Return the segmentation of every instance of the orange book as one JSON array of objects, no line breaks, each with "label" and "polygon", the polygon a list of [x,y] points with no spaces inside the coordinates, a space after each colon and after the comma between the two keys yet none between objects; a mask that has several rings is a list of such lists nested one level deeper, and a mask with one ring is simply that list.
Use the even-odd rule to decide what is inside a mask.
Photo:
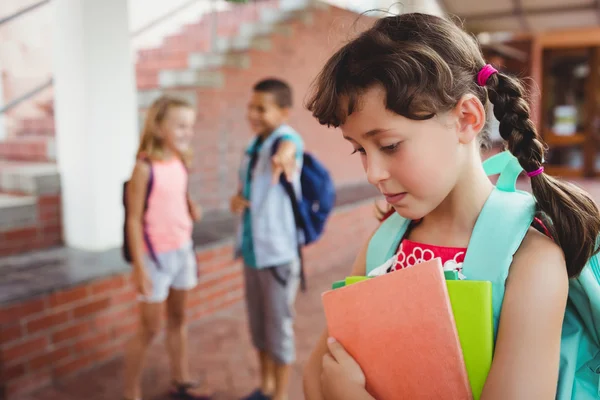
[{"label": "orange book", "polygon": [[336,338],[359,364],[365,373],[368,392],[378,400],[410,399],[415,400],[471,400],[472,396],[461,348],[440,260],[435,259],[416,266],[326,292],[322,298],[330,336]]}]

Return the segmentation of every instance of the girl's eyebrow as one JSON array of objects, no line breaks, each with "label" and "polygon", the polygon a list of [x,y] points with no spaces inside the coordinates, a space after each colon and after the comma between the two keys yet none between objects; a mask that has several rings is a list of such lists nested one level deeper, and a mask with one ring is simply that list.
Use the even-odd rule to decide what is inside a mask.
[{"label": "girl's eyebrow", "polygon": [[[392,129],[375,128],[363,134],[362,137],[366,138],[370,138],[377,135],[391,130]],[[347,136],[344,136],[345,139],[349,141],[355,141],[355,140]]]}]

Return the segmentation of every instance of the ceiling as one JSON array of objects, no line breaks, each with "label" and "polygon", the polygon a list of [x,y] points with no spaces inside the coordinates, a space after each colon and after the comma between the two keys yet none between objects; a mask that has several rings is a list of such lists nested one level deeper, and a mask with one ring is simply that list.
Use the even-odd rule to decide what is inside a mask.
[{"label": "ceiling", "polygon": [[503,31],[529,33],[552,30],[600,26],[600,0],[479,0],[438,0],[441,7],[450,14],[456,15],[465,21],[467,29],[474,32],[499,32]]}]

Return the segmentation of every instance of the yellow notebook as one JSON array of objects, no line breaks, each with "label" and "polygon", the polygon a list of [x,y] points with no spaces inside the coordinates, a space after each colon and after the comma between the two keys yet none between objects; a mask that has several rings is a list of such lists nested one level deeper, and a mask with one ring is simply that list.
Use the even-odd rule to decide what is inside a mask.
[{"label": "yellow notebook", "polygon": [[461,280],[462,281],[446,281],[449,296],[457,328],[469,380],[473,394],[475,400],[479,399],[492,363],[493,349],[493,322],[492,299],[492,287],[490,282]]}]

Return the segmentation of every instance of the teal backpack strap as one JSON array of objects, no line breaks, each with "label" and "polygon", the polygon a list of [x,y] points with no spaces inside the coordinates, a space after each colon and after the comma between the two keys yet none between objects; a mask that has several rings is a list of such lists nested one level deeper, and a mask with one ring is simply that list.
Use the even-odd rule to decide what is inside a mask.
[{"label": "teal backpack strap", "polygon": [[490,281],[492,286],[494,325],[494,337],[496,336],[505,288],[505,283],[513,257],[525,236],[534,218],[536,207],[535,199],[528,193],[516,190],[515,185],[517,177],[522,170],[517,161],[510,153],[504,152],[484,161],[484,170],[489,174],[500,173],[497,186],[491,193],[482,210],[475,224],[464,260],[462,272],[468,280]]},{"label": "teal backpack strap", "polygon": [[369,243],[366,258],[366,275],[376,268],[388,261],[394,254],[411,221],[406,219],[395,213],[393,214],[383,221],[372,237]]}]

